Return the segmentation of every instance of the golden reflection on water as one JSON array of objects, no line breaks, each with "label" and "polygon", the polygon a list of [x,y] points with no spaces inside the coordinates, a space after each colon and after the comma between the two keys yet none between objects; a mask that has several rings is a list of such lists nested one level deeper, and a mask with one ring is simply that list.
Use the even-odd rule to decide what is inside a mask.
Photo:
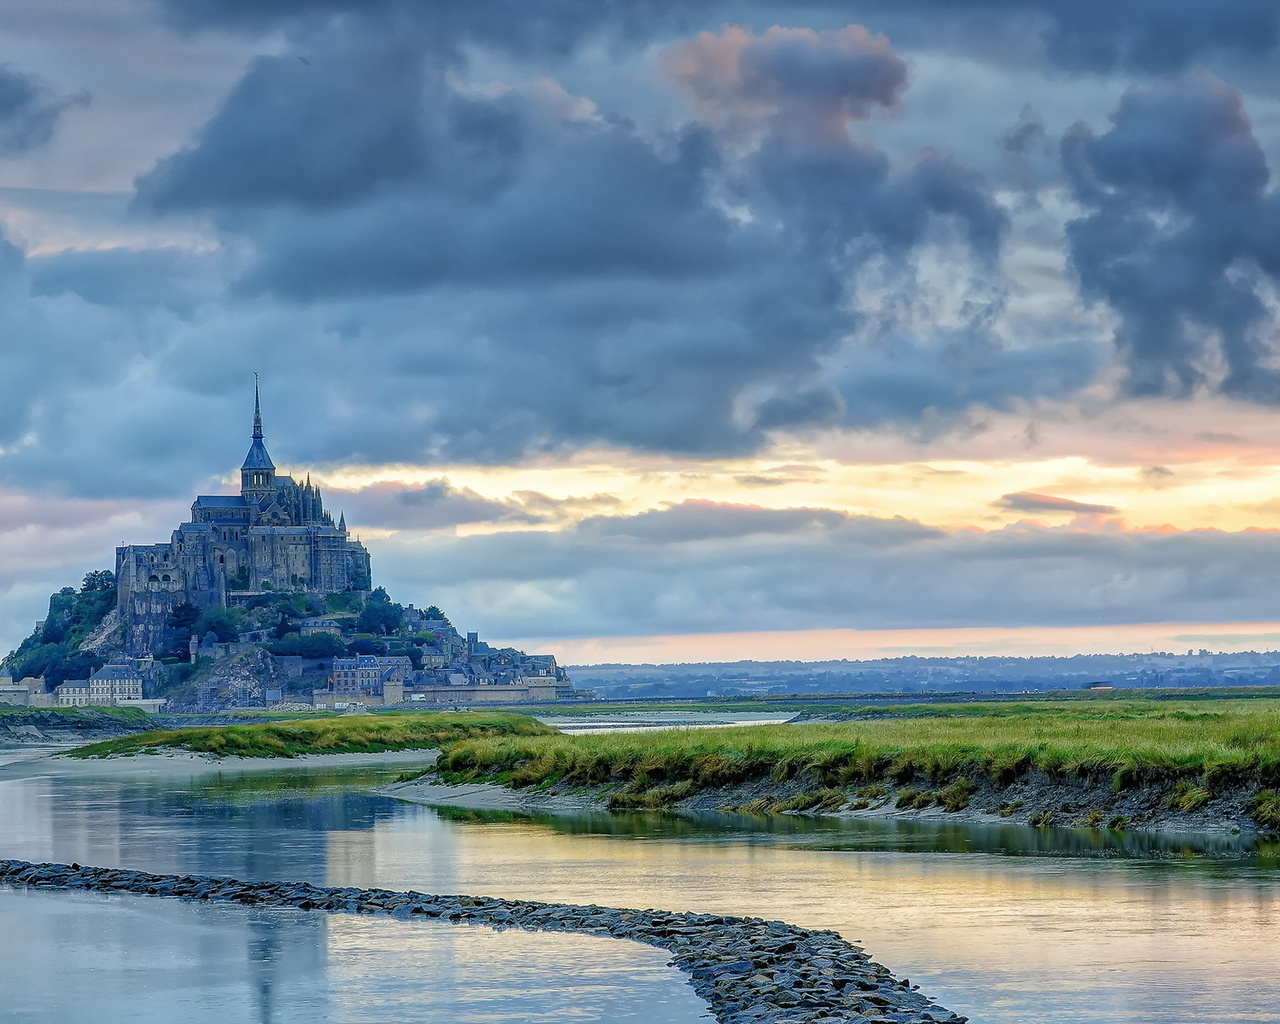
[{"label": "golden reflection on water", "polygon": [[[534,938],[522,931],[497,931],[472,925],[447,925],[442,939],[441,925],[338,914],[329,916],[325,949],[331,1020],[352,1024],[405,1020],[494,1021],[548,1024],[576,1021],[694,1021],[706,1007],[686,985],[678,971],[667,966],[667,953],[650,947],[601,937],[541,933]],[[377,978],[377,1004],[368,1005],[369,978]],[[429,982],[430,1012],[423,1015],[424,980]]]},{"label": "golden reflection on water", "polygon": [[[743,914],[838,930],[961,1012],[1027,1004],[1028,999],[1068,1006],[1077,998],[1101,1015],[1075,1018],[1135,1021],[1170,1019],[1159,1007],[1177,1008],[1189,1020],[1277,1020],[1266,1002],[1250,1009],[1250,986],[1266,1001],[1274,995],[1280,932],[1280,892],[1268,876],[1235,872],[1219,877],[1211,865],[1196,865],[801,849],[729,841],[701,842],[563,834],[546,825],[524,822],[478,823],[444,821],[427,811],[416,811],[365,832],[331,833],[327,853],[329,882],[570,902]],[[1216,1017],[1214,1006],[1240,1008]],[[985,991],[973,992],[973,979],[980,979]],[[1045,1020],[1072,1020],[1046,1012]]]}]

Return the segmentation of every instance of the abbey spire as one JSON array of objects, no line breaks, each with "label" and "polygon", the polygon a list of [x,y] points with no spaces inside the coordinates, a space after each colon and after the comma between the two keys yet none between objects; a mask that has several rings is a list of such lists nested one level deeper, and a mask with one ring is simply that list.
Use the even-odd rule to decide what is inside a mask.
[{"label": "abbey spire", "polygon": [[259,386],[255,372],[255,393],[253,426],[251,446],[241,468],[241,494],[247,502],[255,503],[275,492],[275,467],[265,447],[261,416]]}]

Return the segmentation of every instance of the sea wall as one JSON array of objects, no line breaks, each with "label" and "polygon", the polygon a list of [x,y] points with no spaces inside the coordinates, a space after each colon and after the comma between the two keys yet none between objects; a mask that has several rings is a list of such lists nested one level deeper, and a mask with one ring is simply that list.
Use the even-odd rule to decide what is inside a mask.
[{"label": "sea wall", "polygon": [[481,897],[319,886],[301,882],[251,882],[191,875],[157,875],[136,871],[0,859],[0,884],[46,890],[95,891],[409,918],[418,917],[502,928],[583,933],[628,939],[667,950],[720,1022],[731,1024],[791,1024],[847,1021],[862,1024],[961,1024],[968,1019],[940,1007],[833,931],[809,930],[776,921],[719,915],[620,909]]}]

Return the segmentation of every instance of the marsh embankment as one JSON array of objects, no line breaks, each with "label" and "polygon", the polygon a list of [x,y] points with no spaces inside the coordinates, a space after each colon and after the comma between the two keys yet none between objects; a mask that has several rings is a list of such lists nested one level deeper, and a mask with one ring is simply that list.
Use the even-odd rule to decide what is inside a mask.
[{"label": "marsh embankment", "polygon": [[1254,833],[1280,831],[1280,701],[1161,702],[1129,698],[1115,701],[1066,701],[864,709],[840,721],[596,735],[487,736],[463,739],[443,746],[435,783],[494,783],[547,796],[564,795],[604,799],[610,809],[724,811],[752,814],[800,813],[876,817],[942,817],[1043,826]]},{"label": "marsh embankment", "polygon": [[[691,796],[648,808],[691,813],[716,812],[758,816],[776,814],[846,818],[1023,825],[1224,835],[1253,834],[1262,831],[1251,815],[1255,793],[1249,786],[1220,791],[1206,804],[1188,812],[1170,806],[1173,788],[1153,785],[1117,792],[1104,780],[1055,780],[1040,772],[1030,774],[1005,787],[983,779],[975,784],[967,806],[946,808],[938,795],[948,788],[886,782],[844,790],[822,787],[817,780],[799,778],[780,783],[767,779],[699,791]],[[432,774],[383,787],[378,791],[410,802],[482,810],[563,813],[608,811],[619,787],[554,785],[522,788],[483,782],[452,783]]]}]

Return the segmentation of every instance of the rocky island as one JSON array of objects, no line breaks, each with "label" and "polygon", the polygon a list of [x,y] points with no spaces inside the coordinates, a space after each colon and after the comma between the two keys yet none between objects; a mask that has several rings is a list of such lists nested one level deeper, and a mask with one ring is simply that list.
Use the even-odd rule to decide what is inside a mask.
[{"label": "rocky island", "polygon": [[474,632],[460,633],[439,608],[397,603],[383,587],[372,587],[370,554],[339,513],[335,521],[317,483],[278,472],[265,444],[260,402],[256,388],[251,443],[241,468],[239,494],[196,496],[189,521],[178,526],[166,542],[119,546],[114,569],[87,573],[79,590],[67,586],[51,597],[47,615],[3,664],[8,678],[0,678],[0,703],[30,707],[133,707],[148,711],[207,710],[280,703],[341,708],[357,705],[506,703],[556,700],[574,695],[572,683],[554,656],[491,646]]}]

